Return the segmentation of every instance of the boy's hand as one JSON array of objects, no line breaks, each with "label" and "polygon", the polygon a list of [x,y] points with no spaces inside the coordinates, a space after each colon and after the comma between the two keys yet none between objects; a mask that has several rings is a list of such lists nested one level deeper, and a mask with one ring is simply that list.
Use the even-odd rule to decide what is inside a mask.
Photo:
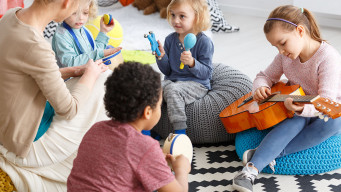
[{"label": "boy's hand", "polygon": [[117,47],[115,48],[105,49],[104,52],[104,57],[111,55],[121,50],[123,48],[121,47]]},{"label": "boy's hand", "polygon": [[291,98],[286,98],[284,102],[285,107],[290,111],[292,111],[300,113],[302,112],[304,108],[304,104],[297,103],[293,103],[293,99]]},{"label": "boy's hand", "polygon": [[195,64],[194,57],[193,59],[192,55],[190,51],[183,51],[181,54],[180,61],[185,65],[187,65],[192,68],[192,66],[193,68]]},{"label": "boy's hand", "polygon": [[258,102],[265,99],[270,95],[271,95],[271,90],[267,87],[259,87],[254,93],[253,99]]},{"label": "boy's hand", "polygon": [[163,46],[159,40],[157,40],[159,47],[158,47],[160,51],[161,55],[160,54],[161,59],[165,54],[165,51],[163,47]]},{"label": "boy's hand", "polygon": [[184,155],[180,155],[175,158],[173,155],[169,154],[166,155],[166,160],[171,163],[173,170],[176,173],[181,173],[189,174],[191,170],[191,166],[189,161]]},{"label": "boy's hand", "polygon": [[106,25],[104,22],[104,19],[102,15],[100,22],[100,32],[102,32],[106,34],[107,33],[111,31],[114,27],[115,23]]}]

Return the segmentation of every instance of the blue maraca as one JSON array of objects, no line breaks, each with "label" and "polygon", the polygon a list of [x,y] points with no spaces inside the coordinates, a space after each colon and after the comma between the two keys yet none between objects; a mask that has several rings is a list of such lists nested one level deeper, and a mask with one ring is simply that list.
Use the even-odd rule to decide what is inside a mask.
[{"label": "blue maraca", "polygon": [[[197,40],[195,35],[192,33],[190,33],[186,35],[184,39],[184,46],[186,51],[191,50],[189,49],[193,48],[196,43],[196,39]],[[181,69],[185,68],[184,67],[184,65],[181,61],[180,68]]]}]

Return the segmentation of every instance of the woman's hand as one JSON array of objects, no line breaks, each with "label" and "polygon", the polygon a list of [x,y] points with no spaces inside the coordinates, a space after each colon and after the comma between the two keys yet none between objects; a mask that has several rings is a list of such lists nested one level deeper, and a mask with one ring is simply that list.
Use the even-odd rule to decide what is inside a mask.
[{"label": "woman's hand", "polygon": [[101,73],[107,70],[108,68],[103,62],[101,59],[96,61],[91,60],[93,59],[88,59],[90,60],[84,65],[79,66],[79,67],[75,72],[75,76],[81,76],[86,72],[90,73],[96,76],[97,76]]},{"label": "woman's hand", "polygon": [[292,98],[286,98],[286,100],[284,102],[285,107],[290,111],[292,111],[300,113],[302,112],[304,108],[304,104],[296,103],[294,103]]},{"label": "woman's hand", "polygon": [[258,87],[254,93],[253,99],[258,102],[265,99],[270,95],[271,95],[271,90],[267,87],[259,87],[259,89]]},{"label": "woman's hand", "polygon": [[105,49],[104,52],[104,57],[114,54],[122,49],[122,47],[115,47],[117,48],[113,48]]},{"label": "woman's hand", "polygon": [[195,66],[195,62],[190,51],[183,51],[181,54],[180,61],[185,65],[187,65],[192,68],[193,67]]},{"label": "woman's hand", "polygon": [[85,72],[84,73],[90,72],[91,73],[98,76],[101,73],[107,70],[108,68],[104,63],[103,65],[103,61],[101,59],[94,61],[91,59],[90,59],[85,66],[86,66]]},{"label": "woman's hand", "polygon": [[108,69],[109,68],[105,65],[104,65],[102,60],[93,61],[91,58],[86,64],[82,66],[81,70],[79,71],[80,75],[83,71],[83,73],[79,81],[77,82],[83,84],[89,88],[91,91],[96,81],[100,74]]},{"label": "woman's hand", "polygon": [[107,33],[111,31],[114,27],[115,23],[106,25],[104,22],[104,19],[102,15],[100,22],[100,32],[102,32],[106,34]]}]

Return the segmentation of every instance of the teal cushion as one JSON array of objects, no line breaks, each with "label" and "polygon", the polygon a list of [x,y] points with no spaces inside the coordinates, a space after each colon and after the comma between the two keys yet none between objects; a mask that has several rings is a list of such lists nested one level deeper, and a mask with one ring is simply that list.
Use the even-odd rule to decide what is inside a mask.
[{"label": "teal cushion", "polygon": [[[326,172],[341,168],[341,135],[338,135],[331,137],[317,146],[292,154],[276,159],[275,174],[290,175],[304,175],[317,174]],[[241,160],[245,150],[256,148],[262,140],[271,129],[260,131],[254,128],[238,133],[237,132],[235,144],[237,154]],[[272,170],[267,166],[261,171],[264,173],[272,173]]]},{"label": "teal cushion", "polygon": [[48,129],[49,128],[51,123],[52,123],[53,117],[55,113],[54,109],[53,108],[47,100],[43,116],[37,132],[37,134],[34,140],[35,141],[37,141]]}]

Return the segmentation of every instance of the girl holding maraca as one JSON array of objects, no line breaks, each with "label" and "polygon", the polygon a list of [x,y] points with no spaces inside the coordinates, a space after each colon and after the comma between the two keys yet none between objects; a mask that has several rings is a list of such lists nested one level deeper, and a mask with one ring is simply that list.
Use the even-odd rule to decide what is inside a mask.
[{"label": "girl holding maraca", "polygon": [[[162,84],[164,95],[164,100],[167,104],[168,116],[176,134],[186,134],[187,125],[186,123],[187,119],[185,111],[185,105],[189,104],[203,97],[211,88],[210,81],[212,74],[212,60],[214,49],[213,43],[202,31],[207,30],[210,26],[210,19],[208,6],[205,0],[172,0],[167,9],[167,19],[169,23],[175,31],[166,37],[164,46],[158,41],[162,59],[156,61],[161,72],[165,75],[165,79]],[[182,62],[185,67],[180,67]]]}]

